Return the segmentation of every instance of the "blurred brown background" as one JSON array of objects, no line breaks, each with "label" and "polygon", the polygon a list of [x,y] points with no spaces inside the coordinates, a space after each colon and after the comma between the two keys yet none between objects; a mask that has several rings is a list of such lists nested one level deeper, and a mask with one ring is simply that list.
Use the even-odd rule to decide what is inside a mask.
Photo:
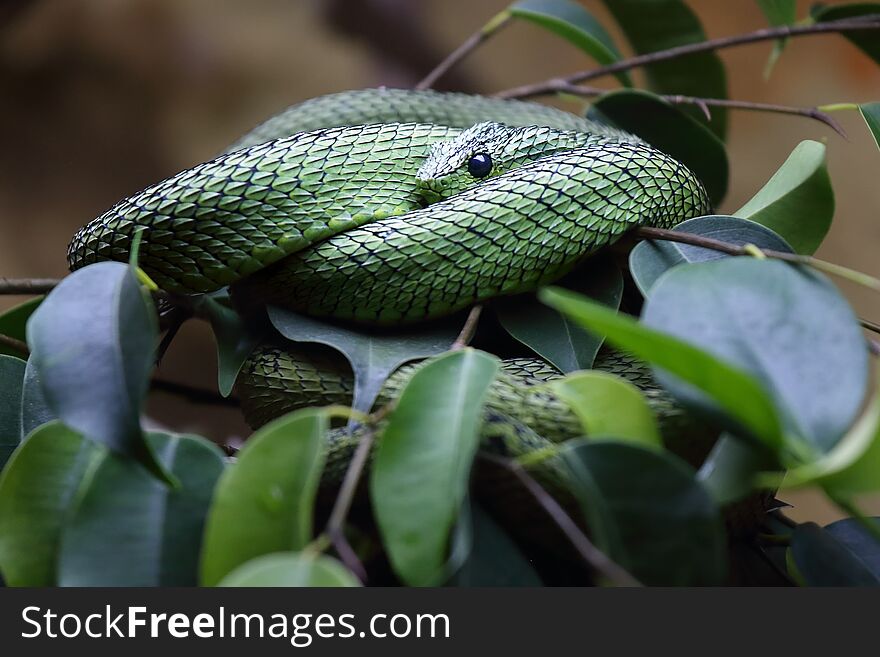
[{"label": "blurred brown background", "polygon": [[[2,0],[0,10],[0,276],[63,276],[67,243],[74,230],[124,196],[215,155],[253,126],[291,103],[325,93],[377,85],[410,86],[475,29],[508,4],[506,0],[38,0]],[[880,155],[855,112],[836,114],[849,134],[848,142],[818,123],[801,118],[733,111],[730,121],[731,188],[721,212],[733,211],[765,182],[802,138],[827,141],[830,174],[837,197],[836,223],[818,256],[879,276]],[[771,42],[722,51],[732,98],[795,105],[880,100],[880,69],[840,36],[830,35],[792,39],[768,83],[761,76]],[[489,92],[593,66],[588,58],[567,43],[532,26],[512,24],[458,68],[438,86],[478,92]],[[175,429],[195,431],[219,440],[249,433],[234,410],[192,406],[162,394],[151,399],[150,414]],[[215,372],[214,346],[206,328],[190,322],[175,342],[161,367],[164,378],[213,387]],[[755,2],[691,2],[710,38],[754,30],[766,24]],[[860,314],[880,322],[877,297],[865,290],[842,286]],[[801,493],[795,516],[829,518],[835,513]],[[625,51],[625,42],[599,2],[583,2],[602,20]],[[0,297],[0,310],[20,300]],[[800,2],[799,17],[806,14],[809,2]]]}]

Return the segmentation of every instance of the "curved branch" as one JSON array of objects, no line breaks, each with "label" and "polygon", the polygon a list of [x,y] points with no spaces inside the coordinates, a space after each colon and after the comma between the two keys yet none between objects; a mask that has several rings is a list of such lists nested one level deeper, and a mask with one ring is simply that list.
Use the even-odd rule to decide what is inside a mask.
[{"label": "curved branch", "polygon": [[0,278],[0,295],[37,295],[47,293],[60,283],[61,279],[47,278]]}]

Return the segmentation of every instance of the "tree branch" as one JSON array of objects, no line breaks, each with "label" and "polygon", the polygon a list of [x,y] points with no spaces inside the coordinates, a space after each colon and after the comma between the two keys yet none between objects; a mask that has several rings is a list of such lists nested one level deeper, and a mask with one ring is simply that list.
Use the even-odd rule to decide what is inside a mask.
[{"label": "tree branch", "polygon": [[533,478],[525,470],[522,466],[514,461],[482,452],[479,457],[501,466],[513,473],[565,535],[580,555],[591,567],[594,571],[616,586],[641,586],[640,582],[596,547],[592,543],[554,498]]},{"label": "tree branch", "polygon": [[[718,107],[801,116],[822,122],[846,139],[846,133],[840,124],[828,114],[815,107],[798,107],[738,100],[696,97],[683,95],[658,95],[663,99],[672,104],[691,104],[700,107],[707,119],[711,120],[710,107]],[[610,90],[596,87],[577,85],[561,80],[548,82],[548,87],[552,87],[549,91],[586,97],[595,97],[606,93]]]},{"label": "tree branch", "polygon": [[240,405],[238,400],[234,397],[224,397],[213,391],[181,383],[159,378],[153,378],[150,382],[150,386],[151,390],[181,397],[193,403],[206,405],[210,405],[236,407]]},{"label": "tree branch", "polygon": [[26,357],[30,354],[28,346],[26,343],[10,336],[0,334],[0,345],[1,345],[19,352]]},{"label": "tree branch", "polygon": [[61,279],[47,278],[0,278],[0,295],[38,295],[47,293],[59,284]]},{"label": "tree branch", "polygon": [[482,310],[482,305],[476,305],[471,309],[463,327],[457,338],[450,347],[450,351],[455,351],[466,347],[472,340],[477,327]]},{"label": "tree branch", "polygon": [[504,98],[524,98],[553,93],[553,87],[561,82],[571,84],[588,81],[656,63],[690,55],[764,41],[818,34],[876,30],[880,29],[880,21],[875,15],[859,19],[844,19],[807,25],[781,26],[761,29],[750,33],[686,44],[665,50],[657,51],[621,60],[608,65],[570,75],[564,78],[558,78],[505,90],[495,95]]},{"label": "tree branch", "polygon": [[512,16],[509,12],[503,11],[494,17],[452,52],[423,79],[415,86],[415,90],[422,90],[429,89],[454,66],[461,61],[490,37],[496,33],[511,20]]}]

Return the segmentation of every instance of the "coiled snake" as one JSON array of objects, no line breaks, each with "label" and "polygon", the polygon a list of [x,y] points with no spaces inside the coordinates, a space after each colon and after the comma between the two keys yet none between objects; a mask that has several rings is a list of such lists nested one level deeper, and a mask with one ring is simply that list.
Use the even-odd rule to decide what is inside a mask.
[{"label": "coiled snake", "polygon": [[[563,275],[589,255],[636,225],[668,227],[709,210],[704,187],[684,165],[628,134],[546,106],[467,95],[393,90],[366,90],[321,97],[293,107],[251,132],[223,155],[182,172],[120,202],[80,230],[69,245],[68,260],[72,270],[100,260],[127,260],[133,233],[145,227],[138,265],[163,289],[176,294],[204,294],[229,285],[236,296],[285,307],[308,315],[372,324],[395,324],[439,318],[490,298],[532,290]],[[238,384],[247,418],[254,426],[302,404],[350,402],[350,383],[338,365],[317,354],[269,344],[258,348],[244,368]],[[531,399],[531,384],[553,377],[541,360],[507,362],[504,373],[491,392],[485,434],[503,425],[515,426],[513,451],[529,449],[529,440],[563,440],[581,432],[569,411],[542,388],[538,401]],[[643,367],[607,353],[598,365],[627,376],[648,391],[655,408],[667,418],[679,412],[651,383]],[[393,395],[412,368],[406,368],[388,383],[385,395]]]}]

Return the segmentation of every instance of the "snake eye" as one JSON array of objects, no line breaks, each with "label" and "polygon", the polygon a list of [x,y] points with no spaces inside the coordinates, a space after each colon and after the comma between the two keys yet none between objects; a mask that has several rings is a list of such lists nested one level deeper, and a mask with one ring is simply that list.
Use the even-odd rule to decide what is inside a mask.
[{"label": "snake eye", "polygon": [[483,178],[489,175],[492,169],[492,160],[489,154],[483,153],[477,153],[472,156],[468,162],[468,171],[474,178]]}]

